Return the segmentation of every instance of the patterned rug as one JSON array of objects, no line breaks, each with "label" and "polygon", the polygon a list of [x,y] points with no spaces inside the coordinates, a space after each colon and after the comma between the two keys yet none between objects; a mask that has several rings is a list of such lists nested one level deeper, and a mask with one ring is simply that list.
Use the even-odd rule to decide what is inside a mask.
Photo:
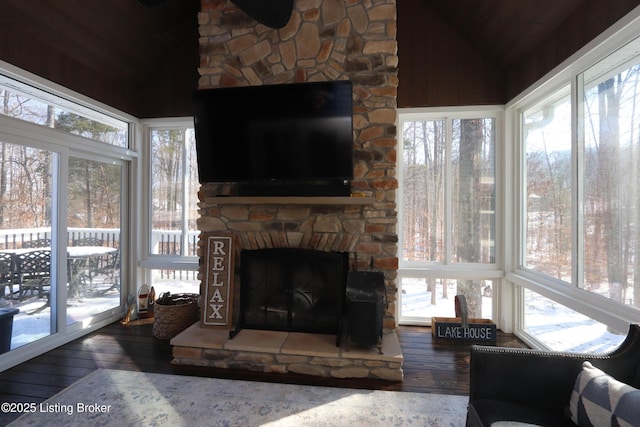
[{"label": "patterned rug", "polygon": [[34,412],[21,416],[10,426],[169,426],[173,427],[186,426],[359,426],[464,426],[468,397],[417,393],[364,390],[229,380],[102,369],[93,372],[35,408]]}]

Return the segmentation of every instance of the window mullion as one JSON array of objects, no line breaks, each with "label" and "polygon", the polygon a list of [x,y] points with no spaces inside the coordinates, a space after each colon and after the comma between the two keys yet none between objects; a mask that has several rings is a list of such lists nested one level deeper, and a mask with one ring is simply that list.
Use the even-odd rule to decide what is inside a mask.
[{"label": "window mullion", "polygon": [[573,187],[572,198],[573,222],[572,226],[573,234],[572,239],[574,243],[572,251],[573,265],[572,277],[574,286],[581,287],[584,282],[584,235],[582,231],[584,227],[584,126],[584,88],[583,84],[584,80],[583,75],[579,74],[575,79],[572,86],[574,112],[572,115],[572,144],[573,148],[572,153],[575,159],[571,162],[574,169],[572,176],[575,181]]},{"label": "window mullion", "polygon": [[189,230],[188,223],[189,189],[188,170],[189,162],[187,144],[187,130],[186,128],[182,130],[183,135],[182,156],[182,175],[181,179],[182,201],[182,207],[181,222],[182,226],[181,235],[181,256],[188,256],[188,246],[189,242],[188,235]]},{"label": "window mullion", "polygon": [[67,326],[67,289],[66,285],[68,276],[67,247],[68,226],[67,219],[67,212],[69,188],[68,174],[69,166],[69,154],[67,150],[63,150],[55,156],[52,189],[52,208],[51,212],[52,234],[52,258],[52,277],[57,278],[54,282],[56,286],[50,286],[51,313],[51,333],[65,333]]},{"label": "window mullion", "polygon": [[[515,164],[517,161],[519,171],[518,176],[519,179],[516,193],[511,195],[518,202],[518,207],[516,224],[523,224],[524,226],[515,225],[518,229],[514,230],[518,238],[517,247],[517,261],[511,266],[517,269],[522,269],[526,267],[527,237],[527,217],[528,213],[527,202],[527,197],[523,196],[527,194],[527,165],[524,144],[518,144],[516,150],[516,155],[517,159],[513,159]],[[523,110],[519,110],[517,114],[517,141],[524,141],[525,137],[524,128],[525,130],[525,118]]]}]

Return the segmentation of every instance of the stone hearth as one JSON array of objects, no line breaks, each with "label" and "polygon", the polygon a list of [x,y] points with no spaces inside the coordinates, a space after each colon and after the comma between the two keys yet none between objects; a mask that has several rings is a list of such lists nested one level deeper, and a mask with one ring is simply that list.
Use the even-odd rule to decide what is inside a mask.
[{"label": "stone hearth", "polygon": [[229,339],[229,330],[200,328],[198,322],[170,340],[173,347],[173,364],[187,365],[277,373],[281,374],[292,373],[324,377],[343,378],[369,378],[393,381],[401,381],[403,377],[403,357],[396,332],[386,332],[383,337],[382,354],[375,348],[360,348],[347,345],[336,346],[336,336],[330,335],[243,329],[233,339]]}]

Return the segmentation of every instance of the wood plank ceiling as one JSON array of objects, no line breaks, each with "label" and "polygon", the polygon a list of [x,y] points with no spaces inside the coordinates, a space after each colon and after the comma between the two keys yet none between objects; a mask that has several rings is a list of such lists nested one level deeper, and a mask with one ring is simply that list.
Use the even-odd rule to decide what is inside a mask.
[{"label": "wood plank ceiling", "polygon": [[[0,59],[8,62],[135,115],[148,117],[143,103],[136,101],[157,89],[161,92],[167,92],[167,86],[186,88],[188,98],[197,85],[198,47],[198,27],[197,14],[200,8],[200,0],[169,0],[163,1],[139,0],[41,0],[35,1],[13,0],[0,0]],[[120,86],[124,93],[118,94]]]},{"label": "wood plank ceiling", "polygon": [[423,0],[447,23],[465,39],[502,68],[506,69],[514,64],[538,45],[581,5],[586,0],[428,0]]},{"label": "wood plank ceiling", "polygon": [[[0,55],[1,59],[139,117],[182,115],[190,114],[191,92],[197,85],[198,49],[198,28],[197,15],[201,0],[40,0],[36,1],[14,0],[0,0]],[[508,68],[528,53],[587,0],[422,0],[445,22],[501,69]],[[153,8],[142,3],[161,3]]]}]

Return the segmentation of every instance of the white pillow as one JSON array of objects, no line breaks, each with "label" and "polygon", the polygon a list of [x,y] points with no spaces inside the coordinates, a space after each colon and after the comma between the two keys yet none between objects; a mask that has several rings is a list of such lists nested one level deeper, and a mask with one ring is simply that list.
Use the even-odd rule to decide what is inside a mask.
[{"label": "white pillow", "polygon": [[583,368],[577,378],[571,395],[569,407],[572,421],[581,427],[592,426],[606,426],[637,427],[640,422],[640,391],[611,377],[587,361],[583,363]]}]

